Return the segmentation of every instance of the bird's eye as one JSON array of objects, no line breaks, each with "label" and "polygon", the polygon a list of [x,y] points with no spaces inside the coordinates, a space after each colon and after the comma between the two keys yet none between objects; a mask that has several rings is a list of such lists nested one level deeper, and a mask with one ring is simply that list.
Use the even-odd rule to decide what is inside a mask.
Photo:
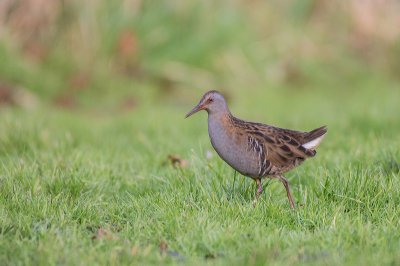
[{"label": "bird's eye", "polygon": [[208,99],[209,102],[213,102],[213,99],[211,98]]}]

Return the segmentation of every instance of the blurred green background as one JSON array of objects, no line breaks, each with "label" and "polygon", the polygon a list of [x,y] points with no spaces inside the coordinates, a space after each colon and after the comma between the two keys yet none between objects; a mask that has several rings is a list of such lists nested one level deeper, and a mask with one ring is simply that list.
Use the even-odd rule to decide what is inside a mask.
[{"label": "blurred green background", "polygon": [[[2,0],[0,6],[0,102],[1,107],[18,106],[23,109],[52,108],[72,111],[77,115],[90,113],[97,117],[121,115],[149,107],[146,112],[155,112],[160,108],[172,108],[184,113],[192,107],[203,93],[212,89],[220,90],[237,110],[234,114],[250,117],[254,120],[268,117],[274,120],[274,109],[267,106],[284,106],[287,99],[298,98],[298,103],[286,115],[300,116],[298,109],[312,109],[322,101],[326,123],[330,124],[341,114],[343,107],[357,110],[360,104],[372,107],[364,117],[392,107],[386,105],[387,95],[399,96],[400,50],[400,5],[398,1],[296,1],[146,1],[136,0],[114,1],[90,1]],[[268,115],[256,112],[266,105]]]}]

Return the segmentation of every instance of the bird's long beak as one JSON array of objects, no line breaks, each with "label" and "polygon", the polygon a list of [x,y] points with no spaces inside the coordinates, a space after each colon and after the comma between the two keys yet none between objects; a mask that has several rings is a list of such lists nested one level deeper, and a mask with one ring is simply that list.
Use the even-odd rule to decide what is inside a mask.
[{"label": "bird's long beak", "polygon": [[205,109],[206,107],[206,105],[199,103],[196,107],[191,110],[185,117],[186,118],[192,115],[197,112]]}]

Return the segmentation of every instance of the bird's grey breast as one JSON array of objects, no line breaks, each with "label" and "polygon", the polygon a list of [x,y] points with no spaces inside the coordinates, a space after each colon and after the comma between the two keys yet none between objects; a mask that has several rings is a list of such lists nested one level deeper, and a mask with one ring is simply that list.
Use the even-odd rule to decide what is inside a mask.
[{"label": "bird's grey breast", "polygon": [[254,149],[249,148],[248,140],[243,132],[241,132],[234,128],[222,119],[215,119],[209,116],[208,121],[208,129],[211,143],[215,150],[221,158],[233,168],[244,175],[251,177],[257,176],[259,172],[259,164],[260,160],[258,152]]}]

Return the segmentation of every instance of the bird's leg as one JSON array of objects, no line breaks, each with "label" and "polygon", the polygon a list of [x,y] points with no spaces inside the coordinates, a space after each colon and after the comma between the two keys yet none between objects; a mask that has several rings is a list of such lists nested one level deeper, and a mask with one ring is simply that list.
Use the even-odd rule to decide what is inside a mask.
[{"label": "bird's leg", "polygon": [[294,209],[294,203],[291,193],[289,184],[288,180],[281,175],[277,175],[277,176],[282,182],[285,187],[289,201],[292,209]]},{"label": "bird's leg", "polygon": [[256,196],[254,200],[253,201],[253,207],[255,207],[255,205],[258,200],[260,195],[262,194],[263,190],[261,183],[261,179],[255,179],[255,180],[257,184]]}]

